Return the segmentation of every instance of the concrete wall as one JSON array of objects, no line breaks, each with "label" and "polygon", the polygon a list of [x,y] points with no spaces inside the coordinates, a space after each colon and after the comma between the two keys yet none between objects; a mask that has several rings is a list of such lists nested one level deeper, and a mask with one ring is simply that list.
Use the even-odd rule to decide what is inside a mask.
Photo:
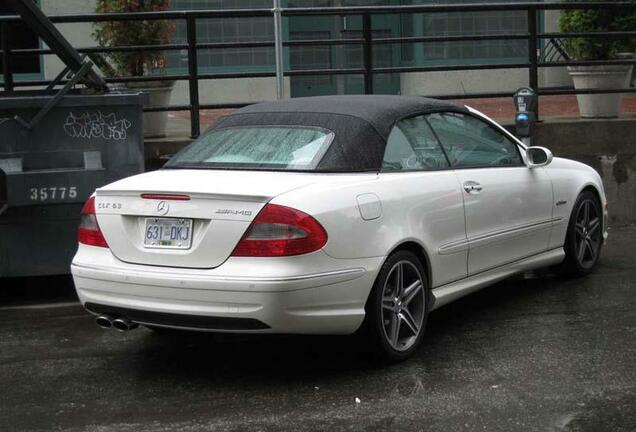
[{"label": "concrete wall", "polygon": [[492,92],[513,92],[520,87],[528,85],[528,73],[526,69],[503,69],[499,70],[452,71],[440,72],[408,73],[401,74],[401,95],[414,95],[435,96],[447,94],[462,94]]},{"label": "concrete wall", "polygon": [[619,119],[607,120],[602,119],[594,120],[573,119],[563,120],[548,120],[537,125],[537,132],[532,144],[549,148],[555,155],[570,158],[588,164],[597,170],[602,177],[609,204],[610,225],[636,224],[636,117],[627,117]]},{"label": "concrete wall", "polygon": [[[235,79],[207,80],[199,81],[200,103],[205,104],[212,104],[250,102],[257,102],[276,99],[276,89],[275,78],[258,78],[246,79]],[[187,81],[178,81],[173,91],[171,103],[173,105],[189,104],[189,90]],[[290,90],[290,82],[289,77],[285,77],[285,94],[289,96]]]},{"label": "concrete wall", "polygon": [[[433,96],[455,94],[513,92],[519,88],[529,85],[529,74],[528,69],[502,69],[496,70],[451,71],[441,72],[403,73],[400,79],[401,95],[416,95]],[[568,86],[573,83],[565,68],[541,68],[539,72],[539,87]]]}]

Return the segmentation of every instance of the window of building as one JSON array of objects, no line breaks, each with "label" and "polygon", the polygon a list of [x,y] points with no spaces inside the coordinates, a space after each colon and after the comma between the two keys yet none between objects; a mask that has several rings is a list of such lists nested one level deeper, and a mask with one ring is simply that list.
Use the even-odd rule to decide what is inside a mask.
[{"label": "window of building", "polygon": [[[199,43],[230,42],[247,42],[274,41],[274,31],[273,20],[269,17],[243,17],[235,18],[197,19],[197,38]],[[240,48],[206,49],[199,50],[199,66],[203,69],[214,68],[224,70],[251,69],[272,69],[275,62],[274,48],[266,47],[256,47],[254,48]],[[271,0],[172,0],[171,5],[172,9],[179,10],[212,9],[269,8],[273,5]],[[188,68],[188,58],[187,49],[180,52],[176,51],[168,53],[168,67]],[[187,43],[187,33],[186,22],[178,19],[173,43]]]},{"label": "window of building", "polygon": [[[373,20],[373,37],[412,36],[502,35],[527,32],[527,19],[525,11],[494,11],[490,12],[470,12],[376,15]],[[379,44],[373,47],[374,67],[440,65],[478,63],[509,63],[527,60],[527,40],[498,40],[430,43]],[[269,17],[246,18],[197,19],[197,33],[199,42],[274,41],[273,19]],[[285,48],[284,58],[286,69],[299,70],[361,67],[363,47],[355,45],[300,46]],[[275,52],[273,47],[258,48],[235,48],[198,50],[200,71],[223,72],[242,71],[246,72],[275,71]],[[362,19],[358,15],[341,18],[330,17],[296,16],[283,18],[283,39],[288,40],[308,39],[357,38],[361,36]],[[347,75],[342,77],[319,76],[291,77],[292,95],[330,94],[338,92],[357,93],[364,91],[362,75]],[[364,0],[282,0],[283,7],[311,7],[455,3],[459,0]],[[176,10],[252,8],[271,8],[273,0],[172,0],[171,7]],[[399,74],[375,74],[374,87],[377,93],[399,93]],[[187,50],[167,52],[169,67],[187,70]],[[185,21],[177,19],[177,27],[173,42],[186,43],[187,38]],[[478,3],[482,0],[462,0],[466,3]],[[490,0],[496,2],[510,0]]]},{"label": "window of building", "polygon": [[[378,44],[373,47],[373,61],[374,67],[389,67],[393,66],[392,57],[392,48],[391,44]],[[343,46],[345,53],[344,57],[345,61],[345,67],[354,68],[363,66],[363,46],[360,44],[348,44]],[[392,37],[394,33],[389,29],[373,29],[372,34],[372,38],[385,38]],[[347,30],[342,32],[342,38],[362,39],[363,35],[361,30]]]},{"label": "window of building", "polygon": [[[317,45],[315,46],[302,46],[290,47],[290,66],[291,70],[332,69],[332,46],[328,45]],[[302,81],[302,85],[311,88],[317,86],[332,85],[334,76],[328,75],[317,75],[315,76],[305,76],[293,77],[297,81]],[[331,39],[331,32],[327,31],[294,31],[289,34],[290,40],[306,40],[327,39]]]},{"label": "window of building", "polygon": [[[524,11],[494,11],[496,12],[444,13],[431,14],[423,17],[424,21],[423,26],[426,35],[452,36],[471,35],[498,35],[523,32],[527,30],[526,15]],[[468,41],[427,44],[424,47],[424,57],[426,61],[438,61],[468,59],[492,59],[527,58],[527,42],[523,40],[494,40],[490,41]]]},{"label": "window of building", "polygon": [[[527,17],[525,11],[490,11],[486,12],[461,12],[428,14],[420,15],[423,35],[450,36],[483,35],[501,35],[513,33],[523,33],[527,31]],[[527,42],[523,40],[497,40],[493,41],[472,41],[450,42],[423,44],[423,57],[425,63],[432,62],[438,63],[443,62],[458,63],[464,60],[480,60],[486,62],[501,62],[519,58],[527,59]],[[484,3],[479,0],[464,0],[460,3]],[[457,3],[457,0],[442,0],[438,3]],[[505,2],[509,0],[494,0],[489,3]],[[416,3],[428,3],[425,1],[416,1]]]}]

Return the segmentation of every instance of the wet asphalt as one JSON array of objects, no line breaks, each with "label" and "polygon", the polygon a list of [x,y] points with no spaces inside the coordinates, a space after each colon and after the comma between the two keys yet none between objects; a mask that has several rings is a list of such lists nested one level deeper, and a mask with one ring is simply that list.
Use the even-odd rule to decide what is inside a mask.
[{"label": "wet asphalt", "polygon": [[[636,431],[636,228],[612,229],[597,272],[585,279],[565,280],[545,272],[507,280],[432,313],[423,345],[411,360],[384,368],[369,359],[350,337],[222,337],[189,333],[161,337],[144,328],[126,333],[103,330],[76,304],[57,303],[52,307],[34,306],[33,296],[51,297],[46,291],[51,279],[38,279],[28,298],[4,298],[0,311],[0,431],[184,431],[303,430],[542,431]],[[73,301],[68,286],[59,290],[55,297]]]}]

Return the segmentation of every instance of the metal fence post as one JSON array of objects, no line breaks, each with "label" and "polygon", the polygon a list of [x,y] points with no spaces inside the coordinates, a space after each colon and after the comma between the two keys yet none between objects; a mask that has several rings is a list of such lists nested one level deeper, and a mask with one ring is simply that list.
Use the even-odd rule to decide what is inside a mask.
[{"label": "metal fence post", "polygon": [[528,31],[529,35],[528,44],[528,50],[530,67],[529,68],[529,87],[533,89],[537,95],[537,101],[536,110],[537,122],[539,119],[539,100],[538,63],[538,55],[537,50],[538,46],[537,41],[537,10],[536,6],[530,6],[527,11]]},{"label": "metal fence post", "polygon": [[373,56],[371,15],[367,13],[368,14],[363,14],[362,26],[363,38],[364,42],[363,49],[364,81],[364,94],[373,94],[374,87],[373,82]]},{"label": "metal fence post", "polygon": [[8,37],[9,33],[8,28],[9,24],[5,23],[0,24],[0,28],[1,48],[3,53],[2,57],[3,71],[2,70],[4,79],[3,86],[5,91],[13,91],[13,77],[10,66],[10,46]]},{"label": "metal fence post", "polygon": [[282,33],[282,16],[280,0],[273,0],[273,10],[275,47],[275,58],[276,80],[276,95],[277,99],[284,99],[284,67]]},{"label": "metal fence post", "polygon": [[186,20],[188,51],[189,91],[190,106],[191,126],[191,137],[196,139],[200,134],[200,123],[199,100],[198,71],[197,34],[196,36],[196,20],[194,16],[188,15]]}]

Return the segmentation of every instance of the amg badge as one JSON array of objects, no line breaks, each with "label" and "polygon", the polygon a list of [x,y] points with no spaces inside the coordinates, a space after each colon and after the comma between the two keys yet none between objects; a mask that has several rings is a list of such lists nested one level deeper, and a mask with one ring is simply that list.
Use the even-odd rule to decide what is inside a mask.
[{"label": "amg badge", "polygon": [[224,209],[219,209],[214,213],[219,214],[227,214],[236,215],[251,216],[253,212],[250,210],[244,210]]}]

